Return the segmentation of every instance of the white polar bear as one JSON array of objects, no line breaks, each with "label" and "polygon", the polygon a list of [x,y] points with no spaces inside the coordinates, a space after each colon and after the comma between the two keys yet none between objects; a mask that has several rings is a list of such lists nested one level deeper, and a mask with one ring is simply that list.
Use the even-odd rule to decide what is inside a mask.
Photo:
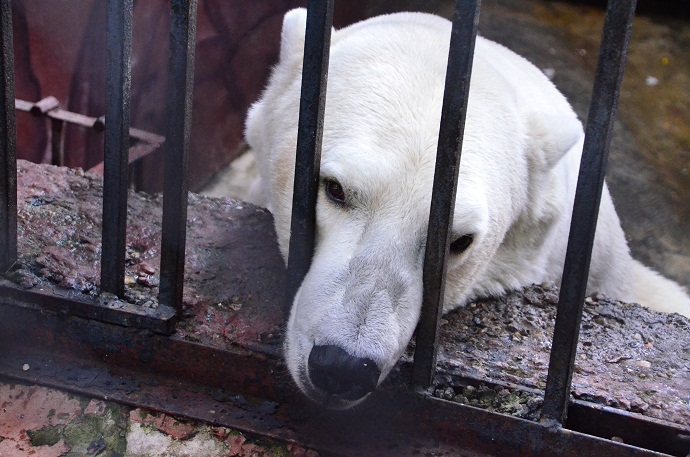
[{"label": "white polar bear", "polygon": [[[321,170],[322,189],[317,201],[317,239],[312,265],[294,300],[285,336],[285,356],[292,377],[309,398],[335,408],[346,408],[360,401],[384,379],[409,343],[421,311],[422,271],[451,25],[449,21],[426,13],[401,13],[373,18],[333,32],[325,113]],[[583,127],[565,98],[535,66],[502,46],[478,36],[477,41],[452,232],[453,240],[447,266],[445,312],[476,297],[496,295],[536,283],[560,282],[583,138]],[[254,200],[272,210],[282,255],[287,259],[306,11],[298,8],[284,17],[280,59],[260,100],[249,110],[245,135],[256,156],[262,194]],[[608,190],[604,188],[587,289],[663,311],[676,311],[690,317],[690,299],[679,286],[632,260]]]}]

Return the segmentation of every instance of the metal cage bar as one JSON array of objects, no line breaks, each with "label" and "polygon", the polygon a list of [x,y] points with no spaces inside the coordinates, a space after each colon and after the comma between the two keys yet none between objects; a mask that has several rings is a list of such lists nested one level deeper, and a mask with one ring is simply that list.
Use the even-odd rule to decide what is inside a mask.
[{"label": "metal cage bar", "polygon": [[4,272],[13,265],[17,257],[17,190],[16,175],[17,171],[16,154],[16,131],[14,101],[14,67],[11,0],[0,0],[0,75],[2,82],[2,87],[0,91],[0,233],[0,273]]},{"label": "metal cage bar", "polygon": [[107,4],[107,49],[106,76],[106,113],[104,167],[101,278],[101,291],[123,296],[124,291],[128,183],[128,159],[131,83],[131,60],[133,0],[109,0]]},{"label": "metal cage bar", "polygon": [[333,13],[333,0],[309,0],[308,5],[299,117],[299,127],[296,151],[294,186],[286,291],[285,314],[289,314],[294,297],[310,266],[314,248],[316,217],[316,202],[319,185],[319,174],[324,113]]},{"label": "metal cage bar", "polygon": [[564,268],[550,360],[542,417],[543,422],[565,423],[570,395],[570,390],[591,257],[603,184],[611,137],[636,4],[636,0],[609,0],[606,14],[598,63],[587,124]]},{"label": "metal cage bar", "polygon": [[438,329],[443,307],[443,299],[445,284],[446,257],[450,242],[449,233],[453,220],[453,213],[461,154],[472,66],[481,0],[457,0],[453,21],[445,85],[431,205],[423,272],[423,302],[420,320],[417,330],[412,380],[413,385],[424,388],[429,387],[435,371],[438,341]]},{"label": "metal cage bar", "polygon": [[168,78],[167,108],[168,118],[165,147],[164,187],[159,300],[162,304],[171,306],[180,314],[182,310],[182,300],[185,258],[187,206],[188,200],[188,159],[190,143],[192,113],[197,0],[171,0],[170,24],[170,54]]}]

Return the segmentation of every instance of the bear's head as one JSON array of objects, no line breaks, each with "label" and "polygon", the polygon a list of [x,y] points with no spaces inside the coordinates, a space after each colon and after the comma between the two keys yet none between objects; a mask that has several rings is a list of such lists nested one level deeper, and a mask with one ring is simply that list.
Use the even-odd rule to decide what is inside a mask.
[{"label": "bear's head", "polygon": [[[285,356],[290,373],[303,392],[316,401],[334,408],[347,408],[362,400],[386,377],[408,345],[419,319],[422,299],[422,274],[451,23],[438,17],[414,12],[379,17],[333,32],[326,103],[317,213],[317,239],[311,266],[294,300],[285,334]],[[563,210],[547,196],[556,184],[545,178],[583,133],[572,111],[564,117],[530,114],[508,79],[497,69],[504,52],[514,54],[479,39],[474,69],[447,268],[446,310],[475,296],[501,293],[508,287],[519,286],[532,267],[516,261],[499,267],[492,264],[517,223],[535,222],[524,249],[539,245],[549,234],[548,220]],[[306,13],[300,9],[289,12],[284,18],[280,60],[261,99],[250,109],[245,136],[255,153],[283,256],[287,259]],[[563,100],[555,98],[551,103],[571,109]],[[561,125],[550,129],[550,119]]]}]

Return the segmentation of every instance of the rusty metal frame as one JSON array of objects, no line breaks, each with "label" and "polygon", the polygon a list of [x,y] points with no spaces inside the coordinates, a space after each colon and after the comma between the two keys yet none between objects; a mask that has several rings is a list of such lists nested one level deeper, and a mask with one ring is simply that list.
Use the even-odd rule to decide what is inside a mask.
[{"label": "rusty metal frame", "polygon": [[125,327],[131,327],[143,330],[149,330],[157,333],[169,335],[174,332],[177,317],[173,309],[162,305],[157,308],[149,308],[133,305],[124,300],[120,300],[115,297],[93,297],[73,291],[67,291],[56,286],[43,285],[40,291],[21,290],[10,282],[0,279],[0,304],[8,306],[43,310],[112,324]]},{"label": "rusty metal frame", "polygon": [[[72,124],[102,133],[105,129],[105,115],[97,118],[65,110],[61,108],[58,100],[53,96],[48,96],[34,103],[20,99],[15,99],[15,110],[26,112],[38,117],[43,116],[50,120],[52,133],[51,142],[52,165],[64,166],[64,136],[65,124]],[[129,141],[128,162],[130,166],[160,148],[165,141],[165,137],[140,129],[129,127]],[[88,171],[102,175],[104,174],[104,161],[92,166]]]},{"label": "rusty metal frame", "polygon": [[418,394],[407,386],[412,367],[407,364],[365,402],[352,411],[331,411],[311,403],[295,389],[279,358],[269,352],[279,353],[278,347],[268,352],[248,351],[242,348],[222,349],[193,343],[178,337],[158,335],[30,307],[8,306],[5,300],[0,300],[0,372],[8,380],[37,383],[135,406],[148,408],[300,444],[334,455],[371,455],[390,456],[417,455],[520,456],[531,455],[575,457],[594,455],[634,457],[667,455],[633,446],[646,445],[669,455],[686,456],[688,444],[681,428],[641,419],[639,415],[615,413],[580,402],[572,404],[570,416],[585,426],[589,432],[615,433],[633,445],[626,445],[559,427],[546,427],[540,424]]}]

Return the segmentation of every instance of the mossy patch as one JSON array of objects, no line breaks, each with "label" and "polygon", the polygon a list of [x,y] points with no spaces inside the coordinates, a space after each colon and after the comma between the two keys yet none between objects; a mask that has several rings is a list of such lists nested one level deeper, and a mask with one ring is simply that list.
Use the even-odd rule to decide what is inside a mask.
[{"label": "mossy patch", "polygon": [[51,446],[56,444],[60,440],[62,427],[52,426],[48,426],[38,430],[28,430],[27,432],[30,442],[32,446]]},{"label": "mossy patch", "polygon": [[286,446],[281,444],[282,445],[274,445],[269,447],[266,454],[267,456],[278,457],[289,457],[291,454],[289,450],[288,450]]},{"label": "mossy patch", "polygon": [[542,400],[540,395],[516,389],[509,389],[497,386],[494,389],[481,383],[478,387],[470,386],[469,385],[463,388],[455,388],[448,386],[435,389],[434,396],[458,403],[467,404],[494,412],[498,412],[530,420],[535,420],[539,417]]},{"label": "mossy patch", "polygon": [[64,457],[74,457],[92,454],[97,450],[100,457],[120,457],[124,455],[126,448],[126,416],[118,404],[108,404],[102,416],[81,416],[64,427],[62,434],[66,444],[72,449]]}]

